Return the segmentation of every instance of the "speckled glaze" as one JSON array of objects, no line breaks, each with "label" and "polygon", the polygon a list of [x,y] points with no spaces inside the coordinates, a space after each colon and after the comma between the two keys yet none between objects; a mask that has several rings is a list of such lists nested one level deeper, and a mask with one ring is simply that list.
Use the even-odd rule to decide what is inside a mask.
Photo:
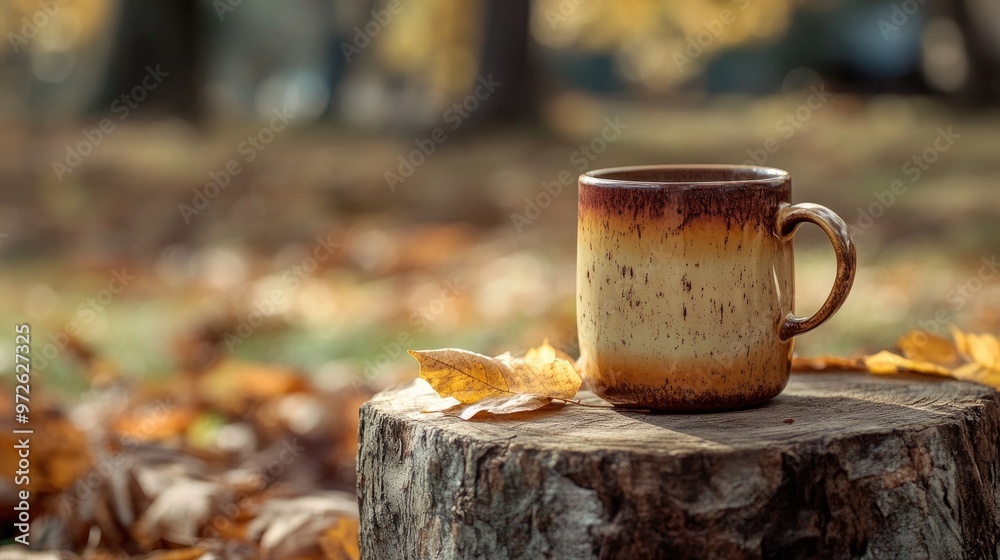
[{"label": "speckled glaze", "polygon": [[[739,408],[766,402],[780,393],[788,382],[793,336],[811,330],[833,315],[842,304],[853,282],[855,265],[854,248],[844,222],[827,208],[811,204],[790,205],[791,181],[786,171],[750,166],[659,166],[611,169],[590,172],[580,177],[578,238],[577,319],[584,377],[595,392],[615,405],[675,411],[691,411]],[[791,235],[801,222],[816,223],[829,235],[838,256],[838,275],[831,296],[816,314],[807,318],[794,317],[793,257]]]}]

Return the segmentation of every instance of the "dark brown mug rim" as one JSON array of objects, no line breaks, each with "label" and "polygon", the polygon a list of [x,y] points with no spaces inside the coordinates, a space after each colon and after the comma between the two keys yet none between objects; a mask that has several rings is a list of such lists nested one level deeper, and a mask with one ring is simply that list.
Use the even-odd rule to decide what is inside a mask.
[{"label": "dark brown mug rim", "polygon": [[[690,188],[747,185],[778,187],[787,183],[790,176],[788,172],[777,168],[749,165],[719,164],[667,164],[608,168],[589,171],[579,177],[580,185],[609,188],[661,188],[665,187]],[[689,176],[707,172],[728,173],[733,178],[704,180],[678,178],[673,180],[671,176],[682,177],[686,172]],[[662,174],[664,179],[638,179],[634,177],[645,174]]]}]

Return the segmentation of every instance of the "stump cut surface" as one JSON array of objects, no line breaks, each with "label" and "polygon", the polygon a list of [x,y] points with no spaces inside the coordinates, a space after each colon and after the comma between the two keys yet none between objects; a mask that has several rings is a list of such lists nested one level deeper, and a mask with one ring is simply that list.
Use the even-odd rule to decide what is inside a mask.
[{"label": "stump cut surface", "polygon": [[[420,412],[438,399],[426,385],[414,384],[381,393],[361,409],[359,468],[362,549],[365,558],[511,558],[997,558],[1000,554],[1000,399],[993,389],[965,382],[916,377],[880,377],[863,374],[794,374],[786,390],[770,403],[751,409],[719,413],[683,415],[555,405],[537,412],[469,420]],[[585,402],[602,402],[583,392]]]}]

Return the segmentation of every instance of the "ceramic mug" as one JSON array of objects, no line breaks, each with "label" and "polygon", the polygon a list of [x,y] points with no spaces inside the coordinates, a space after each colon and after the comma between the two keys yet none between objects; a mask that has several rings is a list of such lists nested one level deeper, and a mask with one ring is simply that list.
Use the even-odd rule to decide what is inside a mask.
[{"label": "ceramic mug", "polygon": [[[577,318],[583,375],[592,390],[607,401],[620,406],[679,411],[717,410],[746,407],[768,401],[783,391],[789,377],[793,337],[816,328],[839,310],[852,286],[856,267],[855,249],[844,220],[825,207],[814,204],[790,204],[791,180],[787,171],[765,167],[730,165],[668,165],[597,170],[580,175],[577,268]],[[795,317],[792,234],[804,221],[818,225],[834,244],[838,269],[831,294],[815,314],[808,317]]]}]

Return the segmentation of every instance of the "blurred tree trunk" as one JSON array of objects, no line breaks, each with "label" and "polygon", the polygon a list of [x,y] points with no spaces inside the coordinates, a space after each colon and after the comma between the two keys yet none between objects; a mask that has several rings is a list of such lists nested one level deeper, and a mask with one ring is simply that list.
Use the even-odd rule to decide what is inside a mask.
[{"label": "blurred tree trunk", "polygon": [[1000,10],[987,8],[986,3],[980,0],[966,0],[948,5],[953,11],[953,16],[963,34],[964,44],[970,63],[970,88],[975,101],[985,104],[994,104],[1000,101],[1000,52],[996,35],[1000,29]]},{"label": "blurred tree trunk", "polygon": [[149,110],[160,110],[196,121],[203,115],[200,92],[203,75],[204,57],[204,19],[199,0],[121,0],[120,13],[106,75],[95,109],[106,112],[123,95],[141,85],[150,68],[158,68],[167,75],[137,108],[145,112]]},{"label": "blurred tree trunk", "polygon": [[530,51],[531,39],[530,30],[531,0],[484,0],[484,31],[485,35],[481,52],[479,70],[482,77],[492,76],[494,80],[503,84],[494,91],[486,102],[481,114],[482,119],[488,121],[510,121],[528,119],[537,115],[538,104],[535,67]]}]

